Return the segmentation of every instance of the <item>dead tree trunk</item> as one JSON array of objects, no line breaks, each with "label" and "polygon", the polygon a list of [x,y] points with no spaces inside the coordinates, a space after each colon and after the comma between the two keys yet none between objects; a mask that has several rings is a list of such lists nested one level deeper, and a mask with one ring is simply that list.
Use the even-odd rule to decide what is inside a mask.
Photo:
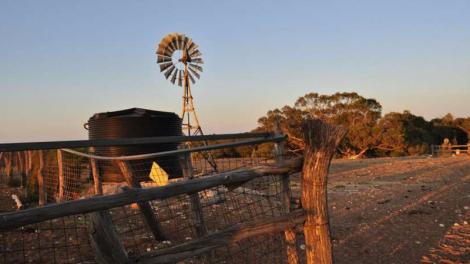
[{"label": "dead tree trunk", "polygon": [[304,230],[306,249],[307,263],[311,264],[315,263],[328,264],[332,263],[332,256],[327,200],[327,177],[331,160],[339,144],[347,132],[345,128],[328,124],[318,119],[309,119],[304,121],[302,126],[303,130],[305,144],[304,157],[304,162],[302,174],[302,204],[307,213],[307,217],[304,226]]}]

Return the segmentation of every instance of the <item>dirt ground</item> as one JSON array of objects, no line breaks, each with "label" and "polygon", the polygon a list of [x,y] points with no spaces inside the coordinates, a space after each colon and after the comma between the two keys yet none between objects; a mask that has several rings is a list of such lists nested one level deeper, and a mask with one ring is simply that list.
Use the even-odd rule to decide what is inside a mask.
[{"label": "dirt ground", "polygon": [[339,160],[333,161],[329,177],[329,203],[335,263],[470,263],[470,157],[433,158],[427,157],[403,158],[384,158],[353,161]]}]

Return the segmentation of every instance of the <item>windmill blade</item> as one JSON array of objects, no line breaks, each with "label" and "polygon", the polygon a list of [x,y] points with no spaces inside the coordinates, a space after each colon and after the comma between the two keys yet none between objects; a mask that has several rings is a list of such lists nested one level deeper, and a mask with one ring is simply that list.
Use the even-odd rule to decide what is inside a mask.
[{"label": "windmill blade", "polygon": [[189,71],[199,79],[200,79],[200,77],[199,73],[198,73],[193,69],[191,67],[187,68],[189,69]]},{"label": "windmill blade", "polygon": [[192,63],[203,64],[203,62],[202,58],[194,58],[193,60],[192,58]]},{"label": "windmill blade", "polygon": [[171,62],[172,61],[171,57],[163,56],[158,54],[157,59],[157,63]]},{"label": "windmill blade", "polygon": [[173,65],[173,62],[165,62],[167,63],[162,63],[160,64],[160,68],[161,72],[162,72],[167,69]]},{"label": "windmill blade", "polygon": [[179,71],[178,82],[178,86],[182,87],[182,83],[183,75],[182,77],[183,73],[183,70],[179,70],[178,73]]},{"label": "windmill blade", "polygon": [[193,50],[198,48],[198,45],[193,42],[192,42],[188,48],[188,53],[193,51]]},{"label": "windmill blade", "polygon": [[166,79],[168,79],[172,73],[175,69],[175,67],[173,64],[164,74]]},{"label": "windmill blade", "polygon": [[195,79],[194,78],[189,71],[188,73],[187,73],[193,85],[195,83]]},{"label": "windmill blade", "polygon": [[166,57],[171,57],[173,53],[173,50],[170,48],[168,47],[163,50],[163,55],[168,56]]},{"label": "windmill blade", "polygon": [[178,38],[178,43],[181,50],[184,50],[185,46],[184,47],[184,42],[187,37],[183,34],[181,35],[179,35]]},{"label": "windmill blade", "polygon": [[173,45],[176,49],[177,51],[179,48],[178,39],[176,35],[172,40],[172,43]]},{"label": "windmill blade", "polygon": [[197,49],[193,50],[190,54],[189,52],[190,57],[197,57],[202,56],[202,53]]},{"label": "windmill blade", "polygon": [[171,81],[174,85],[176,80],[176,79],[178,71],[177,69],[176,72],[175,70],[172,76]]},{"label": "windmill blade", "polygon": [[189,66],[190,69],[196,70],[200,72],[203,72],[203,68],[201,66],[194,64],[190,63]]},{"label": "windmill blade", "polygon": [[172,47],[174,51],[176,47],[173,45],[171,45],[175,37],[175,35],[178,33],[172,33],[168,35],[167,34],[165,41],[166,41],[166,45],[168,46],[172,46]]},{"label": "windmill blade", "polygon": [[164,54],[170,53],[166,56],[171,56],[171,55],[174,50],[174,48],[170,46],[171,42],[171,39],[164,38],[166,39],[162,40],[162,43],[160,43],[157,53]]},{"label": "windmill blade", "polygon": [[186,50],[187,50],[188,45],[191,43],[191,38],[190,38],[186,36],[185,37],[183,41],[183,48],[181,49]]}]

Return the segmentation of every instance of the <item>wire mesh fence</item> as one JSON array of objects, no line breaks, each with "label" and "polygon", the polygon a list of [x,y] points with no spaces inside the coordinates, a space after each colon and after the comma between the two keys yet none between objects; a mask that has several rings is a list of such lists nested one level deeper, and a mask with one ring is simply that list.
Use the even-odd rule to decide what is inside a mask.
[{"label": "wire mesh fence", "polygon": [[[272,155],[251,153],[248,157],[229,157],[219,158],[215,155],[215,151],[195,152],[190,155],[189,171],[183,155],[169,155],[156,158],[146,158],[126,160],[93,158],[97,151],[92,148],[80,148],[73,151],[61,150],[25,151],[4,153],[0,163],[1,213],[13,212],[20,206],[10,195],[16,195],[23,207],[30,208],[89,198],[98,195],[110,195],[122,192],[127,186],[146,188],[166,185],[192,178],[204,178],[215,174],[266,165],[273,165],[275,161]],[[283,203],[286,189],[282,188],[282,177],[278,175],[268,175],[233,186],[218,185],[195,193],[178,195],[165,199],[148,201],[151,213],[161,227],[164,239],[158,238],[149,222],[141,203],[116,207],[109,210],[114,227],[121,243],[130,259],[138,260],[141,255],[197,240],[205,235],[223,231],[237,224],[278,217],[286,213]],[[77,214],[23,226],[10,230],[0,231],[0,263],[95,263],[96,257],[90,235],[93,231],[90,222],[90,214]],[[202,254],[185,258],[184,263],[287,263],[286,244],[283,232],[244,238],[239,241],[215,248]],[[207,159],[207,154],[214,158],[216,168]],[[97,193],[98,183],[103,193]],[[130,172],[132,180],[128,180]]]}]

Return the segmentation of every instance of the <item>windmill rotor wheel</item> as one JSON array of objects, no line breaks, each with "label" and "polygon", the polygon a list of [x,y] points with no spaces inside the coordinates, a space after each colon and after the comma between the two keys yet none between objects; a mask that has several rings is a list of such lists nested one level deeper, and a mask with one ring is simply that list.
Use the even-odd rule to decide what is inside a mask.
[{"label": "windmill rotor wheel", "polygon": [[160,71],[164,74],[165,78],[174,84],[176,83],[179,86],[183,86],[184,79],[186,73],[189,80],[194,84],[196,80],[200,78],[200,74],[203,70],[201,65],[203,64],[202,55],[197,46],[192,40],[192,39],[181,33],[170,33],[163,38],[158,46],[156,53],[157,57],[157,63],[160,67]]}]

